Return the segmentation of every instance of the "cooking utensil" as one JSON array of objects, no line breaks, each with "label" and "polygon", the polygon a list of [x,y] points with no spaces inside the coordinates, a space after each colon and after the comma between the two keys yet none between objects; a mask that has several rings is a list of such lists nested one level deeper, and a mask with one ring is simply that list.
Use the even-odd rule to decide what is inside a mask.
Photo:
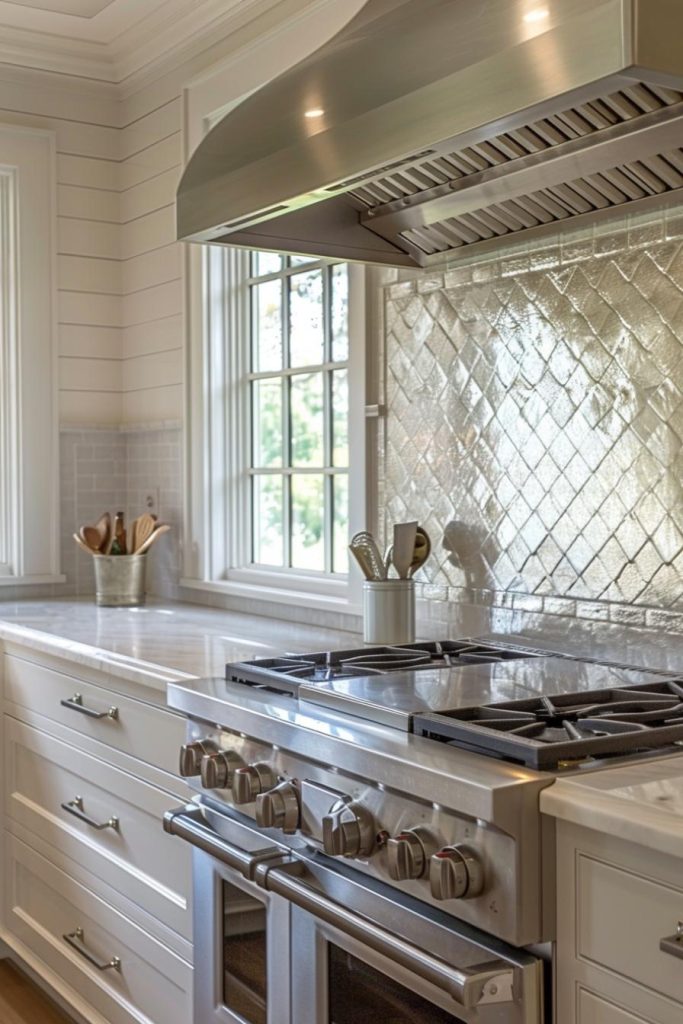
[{"label": "cooking utensil", "polygon": [[414,555],[414,551],[418,525],[416,521],[404,523],[398,523],[394,525],[393,540],[392,561],[400,579],[407,579]]},{"label": "cooking utensil", "polygon": [[418,526],[416,532],[413,555],[408,572],[408,578],[412,578],[415,572],[421,568],[428,558],[431,552],[431,541],[424,528]]},{"label": "cooking utensil", "polygon": [[73,534],[73,538],[80,548],[84,551],[90,555],[94,556],[98,556],[100,552],[91,548],[89,544],[85,542],[79,534],[74,532]]},{"label": "cooking utensil", "polygon": [[131,538],[131,553],[139,553],[142,546],[154,532],[157,525],[156,520],[149,513],[144,513],[136,519],[133,525],[134,534]]},{"label": "cooking utensil", "polygon": [[359,564],[367,579],[377,581],[386,579],[386,568],[374,537],[367,530],[356,533],[352,538],[349,547]]},{"label": "cooking utensil", "polygon": [[156,527],[143,543],[139,546],[135,553],[136,555],[145,553],[158,538],[161,534],[168,532],[172,528],[167,524],[155,524]]},{"label": "cooking utensil", "polygon": [[100,535],[95,527],[87,526],[82,526],[79,530],[79,537],[82,543],[87,547],[91,554],[98,554],[100,546]]},{"label": "cooking utensil", "polygon": [[111,517],[109,512],[105,512],[96,523],[94,529],[97,530],[99,537],[98,549],[101,553],[105,551],[108,545],[112,527],[111,524]]}]

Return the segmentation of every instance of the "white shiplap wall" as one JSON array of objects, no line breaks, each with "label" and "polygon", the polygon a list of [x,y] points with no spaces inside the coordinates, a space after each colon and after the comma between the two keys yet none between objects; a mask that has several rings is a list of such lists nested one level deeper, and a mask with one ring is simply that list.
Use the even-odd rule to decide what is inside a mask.
[{"label": "white shiplap wall", "polygon": [[182,419],[183,285],[183,246],[175,241],[175,192],[182,164],[181,102],[178,88],[162,100],[151,90],[125,105],[126,123],[121,133],[121,189],[120,198],[122,289],[122,380],[123,392],[122,419],[125,424]]},{"label": "white shiplap wall", "polygon": [[79,422],[118,423],[122,414],[121,325],[121,276],[119,226],[119,131],[116,124],[119,105],[111,89],[95,83],[91,88],[68,83],[62,76],[2,66],[0,70],[0,122],[55,131],[57,159],[57,255],[60,418],[63,423]]}]

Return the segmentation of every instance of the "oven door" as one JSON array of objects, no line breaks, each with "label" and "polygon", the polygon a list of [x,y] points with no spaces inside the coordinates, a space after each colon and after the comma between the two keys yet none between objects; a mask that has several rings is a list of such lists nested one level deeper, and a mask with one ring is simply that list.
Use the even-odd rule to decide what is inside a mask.
[{"label": "oven door", "polygon": [[167,814],[165,828],[193,845],[194,1000],[194,1020],[200,1024],[292,1024],[290,1008],[290,905],[280,897],[263,891],[252,879],[257,866],[274,858],[282,859],[283,850],[250,829],[210,808],[192,805]]},{"label": "oven door", "polygon": [[410,899],[339,865],[331,868],[315,857],[283,864],[260,865],[256,872],[260,884],[292,904],[292,1020],[298,1024],[542,1024],[544,1020],[544,964],[539,958],[513,948],[437,910]]}]

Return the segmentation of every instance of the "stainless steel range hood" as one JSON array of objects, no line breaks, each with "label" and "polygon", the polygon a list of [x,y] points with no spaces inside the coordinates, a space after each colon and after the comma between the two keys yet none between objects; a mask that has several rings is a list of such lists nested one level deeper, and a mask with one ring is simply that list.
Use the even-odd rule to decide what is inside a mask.
[{"label": "stainless steel range hood", "polygon": [[178,190],[178,236],[183,239],[403,266],[440,265],[500,245],[504,241],[557,230],[558,224],[587,222],[622,211],[683,200],[683,0],[370,0],[343,30],[309,58],[244,101],[212,129],[189,161]]}]

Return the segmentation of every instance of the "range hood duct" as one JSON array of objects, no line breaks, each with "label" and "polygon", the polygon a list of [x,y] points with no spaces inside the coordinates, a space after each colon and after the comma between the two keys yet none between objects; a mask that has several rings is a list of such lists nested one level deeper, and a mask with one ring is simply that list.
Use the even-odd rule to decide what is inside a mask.
[{"label": "range hood duct", "polygon": [[[310,57],[245,100],[210,131],[188,163],[178,189],[178,234],[181,239],[400,266],[431,267],[490,250],[506,241],[557,231],[559,224],[591,223],[620,211],[635,211],[683,200],[683,0],[369,0],[343,30]],[[317,117],[304,116],[313,107],[325,111]]]}]

